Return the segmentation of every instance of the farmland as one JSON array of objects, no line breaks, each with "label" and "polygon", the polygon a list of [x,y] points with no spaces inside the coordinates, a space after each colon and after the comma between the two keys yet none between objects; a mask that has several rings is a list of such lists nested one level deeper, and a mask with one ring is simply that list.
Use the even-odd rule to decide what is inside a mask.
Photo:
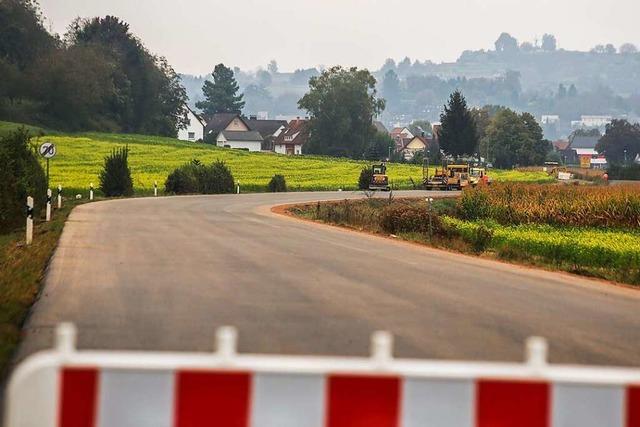
[{"label": "farmland", "polygon": [[[636,187],[599,187],[549,186],[517,184],[502,184],[494,186],[465,191],[459,200],[435,200],[432,215],[427,210],[424,200],[409,199],[387,202],[367,200],[301,206],[290,209],[290,213],[307,218],[382,234],[393,234],[405,239],[453,250],[529,264],[638,285],[640,281],[640,210],[640,190]],[[385,220],[391,216],[394,221]]]},{"label": "farmland", "polygon": [[[161,188],[169,173],[177,167],[193,159],[208,163],[220,158],[228,164],[236,180],[240,181],[243,191],[266,191],[267,184],[274,174],[285,175],[289,189],[295,191],[333,190],[341,189],[355,191],[360,170],[370,162],[314,156],[293,157],[268,153],[257,153],[219,148],[214,146],[180,141],[173,139],[153,136],[95,133],[61,135],[57,134],[39,138],[34,138],[34,142],[51,141],[57,145],[58,153],[51,163],[51,185],[61,184],[71,192],[86,190],[91,182],[97,185],[99,171],[102,167],[104,158],[113,148],[127,144],[130,149],[130,163],[135,193],[149,193],[153,187],[153,182],[157,180]],[[388,170],[393,188],[404,189],[413,189],[412,179],[418,185],[422,176],[422,166],[401,164],[391,164]],[[553,180],[545,173],[541,172],[495,171],[491,174],[495,181],[546,182]],[[0,123],[0,129],[8,129],[9,125]]]}]

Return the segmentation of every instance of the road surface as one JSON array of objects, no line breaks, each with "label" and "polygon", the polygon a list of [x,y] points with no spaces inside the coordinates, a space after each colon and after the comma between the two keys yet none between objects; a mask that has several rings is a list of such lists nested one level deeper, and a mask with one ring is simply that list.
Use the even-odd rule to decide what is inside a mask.
[{"label": "road surface", "polygon": [[53,328],[60,321],[72,321],[78,326],[80,348],[206,351],[213,349],[215,327],[234,324],[239,329],[239,349],[243,352],[306,354],[367,355],[370,332],[381,329],[391,330],[396,336],[395,352],[397,356],[453,359],[522,360],[524,339],[532,334],[548,337],[552,362],[640,365],[640,292],[562,273],[553,273],[457,254],[272,214],[270,206],[294,202],[364,196],[358,194],[333,192],[176,197],[118,200],[81,205],[72,212],[47,273],[44,290],[28,320],[20,357],[51,345]]}]

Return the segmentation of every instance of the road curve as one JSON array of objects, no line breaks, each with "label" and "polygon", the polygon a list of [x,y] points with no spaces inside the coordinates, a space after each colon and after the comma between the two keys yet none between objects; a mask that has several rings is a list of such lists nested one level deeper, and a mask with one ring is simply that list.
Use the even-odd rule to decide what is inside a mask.
[{"label": "road curve", "polygon": [[245,352],[307,354],[367,355],[369,333],[382,328],[395,333],[397,356],[455,359],[522,360],[524,338],[535,334],[549,338],[552,362],[640,365],[640,292],[561,273],[553,273],[452,253],[294,219],[272,213],[269,208],[273,205],[322,199],[339,199],[363,195],[331,192],[148,198],[110,201],[81,205],[72,212],[46,275],[44,290],[29,316],[19,358],[52,344],[52,329],[60,321],[72,321],[78,326],[80,348],[211,351],[215,327],[234,324],[239,330],[239,350]]}]

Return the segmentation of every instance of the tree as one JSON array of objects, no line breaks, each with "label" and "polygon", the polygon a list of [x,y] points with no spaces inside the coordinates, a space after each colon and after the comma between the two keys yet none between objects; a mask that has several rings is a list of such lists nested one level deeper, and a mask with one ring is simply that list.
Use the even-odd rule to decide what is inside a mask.
[{"label": "tree", "polygon": [[544,51],[555,51],[557,47],[557,42],[555,36],[550,34],[544,34],[542,38],[542,44],[541,46]]},{"label": "tree", "polygon": [[272,74],[277,74],[279,70],[278,65],[278,64],[275,59],[274,59],[270,61],[267,67],[267,70]]},{"label": "tree", "polygon": [[640,152],[640,124],[636,123],[631,123],[623,119],[622,120],[614,119],[611,123],[606,126],[605,135],[601,138],[596,146],[596,150],[600,153],[605,155],[608,163],[612,165],[629,163],[633,161]]},{"label": "tree", "polygon": [[570,86],[567,94],[569,98],[574,98],[578,96],[578,92],[576,86],[573,84],[570,85]]},{"label": "tree", "polygon": [[638,53],[638,49],[634,44],[630,43],[625,43],[620,46],[619,51],[622,54],[634,54]]},{"label": "tree", "polygon": [[503,31],[495,43],[495,48],[496,52],[505,53],[514,53],[518,51],[518,43],[517,39],[513,37],[509,34]]},{"label": "tree", "polygon": [[240,113],[244,107],[243,94],[237,95],[239,88],[234,76],[234,72],[223,64],[217,64],[212,73],[213,81],[206,80],[202,89],[205,99],[206,100],[196,103],[196,107],[202,110],[205,114],[210,115],[223,112],[232,113]]},{"label": "tree", "polygon": [[535,46],[530,42],[522,42],[520,46],[520,51],[525,52],[532,52],[536,50]]},{"label": "tree", "polygon": [[375,132],[375,133],[365,152],[364,159],[371,160],[382,160],[387,159],[395,146],[393,139],[391,138],[389,134],[380,132]]},{"label": "tree", "polygon": [[612,44],[608,43],[604,48],[604,53],[609,54],[613,54],[617,53],[617,51],[616,47]]},{"label": "tree", "polygon": [[256,77],[259,85],[263,87],[267,87],[271,85],[272,81],[272,77],[270,73],[264,70],[258,70],[256,74]]},{"label": "tree", "polygon": [[432,127],[431,123],[427,120],[414,120],[408,127],[412,134],[417,135],[421,135],[432,132]]},{"label": "tree", "polygon": [[489,153],[488,157],[497,168],[510,168],[516,165],[539,165],[544,162],[547,154],[551,147],[549,141],[544,140],[542,130],[530,113],[524,113],[519,115],[515,112],[506,108],[499,111],[491,121],[487,129],[485,138],[483,142]]},{"label": "tree", "polygon": [[127,23],[114,16],[107,16],[103,18],[84,19],[76,19],[71,25],[65,37],[68,46],[96,48],[104,59],[108,60],[113,70],[109,82],[112,86],[112,91],[105,103],[109,106],[101,120],[115,122],[122,131],[147,134],[158,134],[168,136],[175,136],[178,128],[186,123],[186,91],[181,85],[179,77],[164,58],[151,55],[138,38],[131,33]]},{"label": "tree", "polygon": [[245,106],[245,112],[248,114],[253,114],[262,111],[270,111],[273,105],[273,98],[269,90],[261,86],[251,84],[245,88],[244,94]]},{"label": "tree", "polygon": [[375,129],[372,123],[372,119],[383,111],[385,104],[385,100],[377,98],[376,81],[368,70],[360,70],[355,67],[347,69],[337,66],[325,71],[318,77],[312,77],[309,82],[310,91],[302,97],[298,103],[299,107],[307,111],[310,116],[310,141],[305,146],[308,153],[362,158],[370,140],[374,136]]},{"label": "tree", "polygon": [[599,44],[592,48],[590,52],[593,53],[600,54],[605,53],[605,46],[601,44]]},{"label": "tree", "polygon": [[401,90],[400,83],[398,76],[393,69],[389,69],[385,74],[383,79],[382,90],[382,94],[387,101],[396,103],[400,98],[401,94]]},{"label": "tree", "polygon": [[558,99],[562,99],[566,98],[567,94],[567,90],[565,86],[561,83],[558,87],[557,97]]},{"label": "tree", "polygon": [[444,112],[441,116],[440,142],[442,150],[447,154],[457,157],[464,155],[474,154],[478,145],[478,140],[477,131],[473,117],[467,106],[466,101],[461,92],[457,90],[450,95],[448,104],[444,108]]}]

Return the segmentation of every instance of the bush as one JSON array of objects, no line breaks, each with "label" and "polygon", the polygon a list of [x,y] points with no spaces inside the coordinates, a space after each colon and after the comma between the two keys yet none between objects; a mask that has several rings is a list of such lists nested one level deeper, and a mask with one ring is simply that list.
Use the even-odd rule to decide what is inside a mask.
[{"label": "bush", "polygon": [[616,164],[610,166],[607,172],[609,179],[620,180],[640,180],[640,165],[636,164],[626,165],[614,165]]},{"label": "bush", "polygon": [[371,182],[373,178],[373,170],[371,167],[367,166],[361,170],[358,183],[358,188],[361,190],[368,190]]},{"label": "bush", "polygon": [[273,176],[268,185],[268,191],[271,192],[287,192],[287,188],[286,181],[284,176],[279,174],[277,174]]},{"label": "bush", "polygon": [[0,183],[0,233],[8,232],[24,224],[25,216],[26,197],[30,195],[34,198],[34,215],[38,214],[46,199],[46,177],[33,148],[29,146],[29,133],[24,127],[0,137]]},{"label": "bush", "polygon": [[444,230],[439,217],[433,212],[430,213],[426,207],[419,206],[400,203],[389,205],[382,209],[380,216],[380,225],[384,231],[392,234],[396,234],[402,232],[415,232],[430,233],[430,228],[434,235],[442,234]]},{"label": "bush", "polygon": [[131,196],[133,193],[133,186],[130,169],[128,165],[128,155],[129,151],[128,146],[113,149],[111,154],[105,157],[105,162],[104,167],[99,177],[101,190],[106,197]]},{"label": "bush", "polygon": [[205,194],[217,194],[232,193],[234,189],[234,179],[229,169],[223,161],[218,160],[209,166],[203,165],[198,160],[194,160],[174,170],[167,178],[165,182],[165,193],[180,194],[198,193]]},{"label": "bush", "polygon": [[196,170],[199,166],[191,162],[176,169],[170,173],[165,182],[165,193],[176,194],[183,194],[196,193],[199,191],[197,174]]}]

